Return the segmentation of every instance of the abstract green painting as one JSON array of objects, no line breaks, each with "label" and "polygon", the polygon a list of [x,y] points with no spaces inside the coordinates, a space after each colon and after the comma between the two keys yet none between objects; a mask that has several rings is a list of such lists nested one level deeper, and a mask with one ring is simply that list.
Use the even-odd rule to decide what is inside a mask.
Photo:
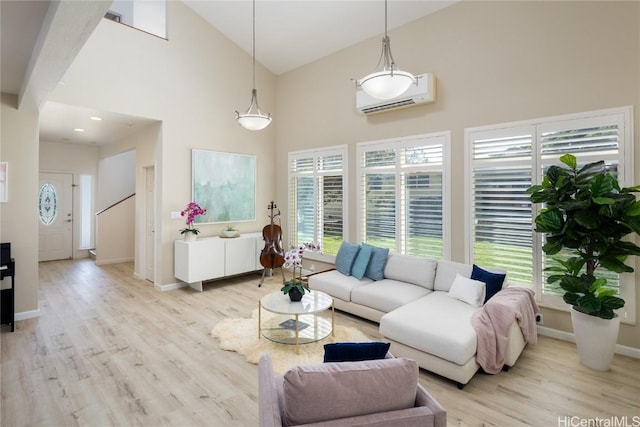
[{"label": "abstract green painting", "polygon": [[192,154],[192,200],[198,203],[207,210],[207,214],[196,217],[195,223],[212,223],[250,221],[255,220],[256,192],[256,156],[193,149]]}]

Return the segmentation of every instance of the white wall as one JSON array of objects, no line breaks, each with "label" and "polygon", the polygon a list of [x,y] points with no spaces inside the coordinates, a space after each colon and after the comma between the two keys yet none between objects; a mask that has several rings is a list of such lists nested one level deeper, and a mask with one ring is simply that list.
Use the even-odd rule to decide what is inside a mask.
[{"label": "white wall", "polygon": [[125,152],[105,157],[99,159],[98,164],[97,197],[97,211],[103,210],[129,196],[135,193],[136,163],[136,150],[131,150]]},{"label": "white wall", "polygon": [[[92,176],[93,187],[92,190],[92,207],[91,212],[96,213],[96,188],[98,160],[98,147],[85,145],[42,141],[41,140],[39,152],[39,168],[40,172],[56,172],[71,173],[73,176],[73,185],[80,185],[80,175],[88,175]],[[73,253],[74,258],[82,258],[88,256],[88,250],[79,250],[81,227],[81,212],[80,187],[74,186],[73,193],[73,219],[74,217],[73,234],[74,238],[73,245]],[[92,234],[95,239],[95,219],[92,214]]]}]

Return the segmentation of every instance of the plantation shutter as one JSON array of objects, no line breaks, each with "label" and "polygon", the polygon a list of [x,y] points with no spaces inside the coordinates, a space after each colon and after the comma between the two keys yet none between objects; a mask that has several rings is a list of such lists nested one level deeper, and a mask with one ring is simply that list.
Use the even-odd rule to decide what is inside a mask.
[{"label": "plantation shutter", "polygon": [[400,253],[441,258],[445,255],[445,212],[444,192],[445,186],[445,144],[448,134],[436,134],[410,137],[393,141],[360,144],[359,149],[359,179],[360,199],[359,236],[362,241]]},{"label": "plantation shutter", "polygon": [[[550,165],[557,164],[560,156],[567,153],[573,154],[577,158],[579,167],[590,162],[604,160],[607,171],[617,178],[624,187],[624,180],[620,170],[621,166],[619,160],[624,122],[620,114],[613,114],[597,117],[555,121],[539,124],[539,132],[540,149],[542,160],[542,175],[544,175]],[[598,275],[607,279],[607,286],[615,289],[620,293],[620,275],[600,268]],[[560,289],[558,283],[548,284],[547,279],[551,273],[543,271],[542,289],[544,294],[561,295],[565,292]],[[542,255],[542,269],[555,264],[553,258],[567,259],[571,254],[566,250],[552,256]]]},{"label": "plantation shutter", "polygon": [[[577,157],[579,167],[587,163],[604,160],[607,170],[617,178],[622,186],[631,184],[633,159],[632,146],[633,136],[630,128],[632,108],[621,108],[532,120],[510,124],[501,124],[466,130],[469,167],[468,192],[468,237],[471,243],[469,260],[480,265],[503,268],[509,272],[509,281],[535,285],[537,298],[545,306],[562,308],[567,307],[559,296],[564,293],[556,284],[548,284],[545,267],[555,264],[551,259],[571,256],[567,251],[548,257],[542,250],[544,236],[534,231],[534,219],[543,206],[531,204],[525,190],[532,184],[539,184],[550,165],[559,164],[560,155],[570,153]],[[635,313],[635,304],[628,302],[634,291],[634,274],[617,275],[601,269],[598,274],[605,277],[609,286],[616,289],[627,301],[622,316]]]},{"label": "plantation shutter", "polygon": [[517,282],[532,283],[534,274],[533,263],[532,206],[526,191],[532,184],[532,150],[534,131],[533,127],[515,127],[495,131],[477,132],[470,135],[472,155],[471,184],[471,214],[473,219],[472,230],[472,252],[473,262],[481,266],[502,268],[508,272],[510,281]]},{"label": "plantation shutter", "polygon": [[362,161],[365,172],[361,177],[361,187],[363,191],[361,221],[364,225],[360,231],[361,240],[370,244],[395,250],[396,244],[396,218],[395,214],[396,200],[396,179],[395,170],[397,153],[395,148],[384,148],[364,152]]},{"label": "plantation shutter", "polygon": [[289,239],[291,244],[295,245],[307,242],[319,242],[325,254],[335,254],[343,239],[344,229],[344,220],[346,207],[343,202],[344,176],[344,165],[346,154],[346,148],[332,148],[324,150],[290,153],[289,158],[289,196],[288,201],[289,223]]}]

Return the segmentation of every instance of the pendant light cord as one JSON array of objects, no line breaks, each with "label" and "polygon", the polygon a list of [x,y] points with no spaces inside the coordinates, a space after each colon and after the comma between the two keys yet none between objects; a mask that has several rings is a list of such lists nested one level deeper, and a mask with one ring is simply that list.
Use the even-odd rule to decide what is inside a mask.
[{"label": "pendant light cord", "polygon": [[252,59],[253,69],[253,89],[257,88],[256,87],[255,64],[255,32],[256,34],[255,27],[255,6],[256,2],[257,1],[253,0],[253,29],[252,27],[253,33],[253,37],[252,41],[253,45],[252,53],[253,61]]},{"label": "pendant light cord", "polygon": [[387,0],[385,0],[385,38],[387,35]]}]

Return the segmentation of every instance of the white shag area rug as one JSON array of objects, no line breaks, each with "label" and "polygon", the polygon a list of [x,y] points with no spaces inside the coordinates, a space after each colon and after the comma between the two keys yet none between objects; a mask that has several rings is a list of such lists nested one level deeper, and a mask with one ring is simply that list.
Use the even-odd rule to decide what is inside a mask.
[{"label": "white shag area rug", "polygon": [[[295,351],[295,345],[278,344],[262,337],[258,340],[257,308],[252,313],[251,318],[225,318],[215,325],[211,332],[212,336],[219,340],[220,349],[237,352],[244,355],[248,363],[257,364],[262,354],[268,354],[272,360],[275,373],[283,374],[294,366],[323,363],[324,344],[332,342],[366,342],[372,340],[360,331],[354,328],[336,324],[334,328],[334,335],[317,342],[299,345],[299,355]],[[263,322],[271,314],[262,309]]]}]

